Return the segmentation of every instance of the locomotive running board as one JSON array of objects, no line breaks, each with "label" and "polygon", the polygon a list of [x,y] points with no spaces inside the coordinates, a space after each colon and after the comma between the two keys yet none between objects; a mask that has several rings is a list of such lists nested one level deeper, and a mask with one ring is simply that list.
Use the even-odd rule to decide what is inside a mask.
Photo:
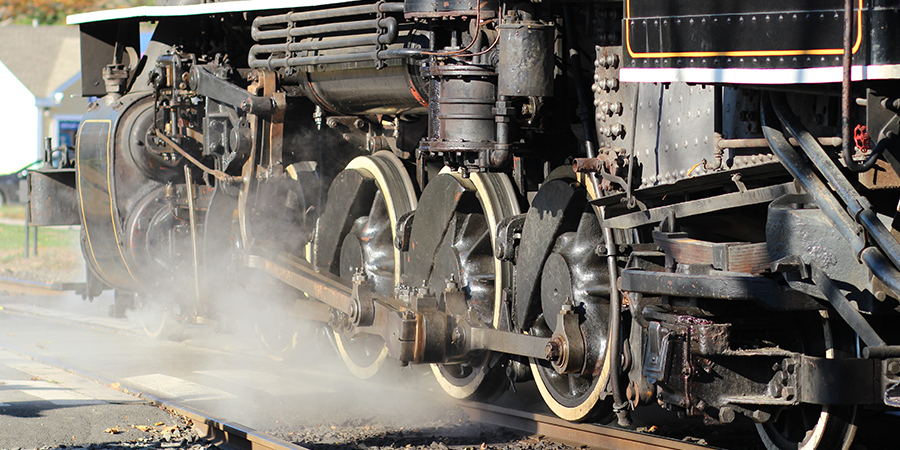
[{"label": "locomotive running board", "polygon": [[[605,218],[604,224],[610,228],[623,229],[628,229],[660,222],[668,216],[673,215],[677,218],[691,217],[725,209],[771,202],[782,195],[799,193],[793,182],[785,183],[737,192],[661,206],[641,211],[627,213],[613,217]],[[601,200],[592,200],[591,204],[599,204]]]},{"label": "locomotive running board", "polygon": [[[378,296],[334,275],[317,271],[310,263],[285,253],[280,253],[271,259],[257,255],[248,256],[246,266],[264,271],[290,286],[322,302],[314,312],[299,315],[318,319],[350,334],[358,333],[375,334],[383,337],[392,356],[404,362],[421,363],[445,362],[448,357],[458,356],[454,350],[446,348],[450,342],[460,354],[486,350],[546,360],[548,346],[553,339],[522,334],[471,325],[463,316],[450,314],[436,309],[436,298],[418,298],[413,296],[408,303],[395,298]],[[348,326],[322,310],[325,305],[345,314],[354,322]],[[580,333],[562,336],[564,342],[583,338]],[[371,320],[361,319],[353,319],[369,315]],[[316,302],[304,302],[304,306]],[[453,303],[447,296],[447,303]]]}]

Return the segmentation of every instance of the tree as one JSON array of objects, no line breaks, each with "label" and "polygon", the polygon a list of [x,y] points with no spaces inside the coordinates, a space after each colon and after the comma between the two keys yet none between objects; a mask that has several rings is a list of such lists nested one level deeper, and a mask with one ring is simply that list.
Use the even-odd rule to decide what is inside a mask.
[{"label": "tree", "polygon": [[23,23],[32,23],[36,21],[41,24],[64,24],[67,16],[73,14],[90,11],[155,4],[155,0],[3,0],[0,4],[0,23],[5,24],[10,22]]}]

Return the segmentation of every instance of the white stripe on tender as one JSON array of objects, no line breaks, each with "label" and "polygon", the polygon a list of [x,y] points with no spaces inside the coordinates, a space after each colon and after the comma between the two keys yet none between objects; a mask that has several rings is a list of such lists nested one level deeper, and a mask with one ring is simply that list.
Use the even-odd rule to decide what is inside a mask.
[{"label": "white stripe on tender", "polygon": [[[676,82],[709,83],[760,84],[784,84],[829,83],[840,82],[842,77],[842,69],[838,66],[800,69],[728,68],[723,69],[713,68],[655,68],[623,67],[620,71],[621,82]],[[890,79],[900,77],[900,65],[880,65],[876,66],[852,66],[851,77],[854,81],[863,80]]]}]

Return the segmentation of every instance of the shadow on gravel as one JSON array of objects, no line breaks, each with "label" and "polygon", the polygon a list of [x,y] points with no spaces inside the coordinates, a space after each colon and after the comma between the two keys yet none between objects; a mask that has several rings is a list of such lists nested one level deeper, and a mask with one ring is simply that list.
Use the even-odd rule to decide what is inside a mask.
[{"label": "shadow on gravel", "polygon": [[[70,404],[57,404],[47,401],[9,401],[5,403],[0,403],[0,416],[23,418],[34,418],[44,416],[46,412],[56,410],[81,407],[95,404],[98,405],[104,403],[100,401],[90,402],[80,401],[74,401]],[[60,400],[56,403],[63,403]]]}]

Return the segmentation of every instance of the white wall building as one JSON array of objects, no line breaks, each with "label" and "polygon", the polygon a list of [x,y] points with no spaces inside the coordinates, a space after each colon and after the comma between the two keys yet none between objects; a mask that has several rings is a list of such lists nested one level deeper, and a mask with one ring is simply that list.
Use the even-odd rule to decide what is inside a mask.
[{"label": "white wall building", "polygon": [[54,146],[64,143],[72,144],[75,132],[88,102],[80,96],[80,54],[79,31],[76,27],[52,26],[27,26],[9,25],[0,27],[0,137],[0,174],[13,172],[41,158],[44,137],[52,137]]}]

